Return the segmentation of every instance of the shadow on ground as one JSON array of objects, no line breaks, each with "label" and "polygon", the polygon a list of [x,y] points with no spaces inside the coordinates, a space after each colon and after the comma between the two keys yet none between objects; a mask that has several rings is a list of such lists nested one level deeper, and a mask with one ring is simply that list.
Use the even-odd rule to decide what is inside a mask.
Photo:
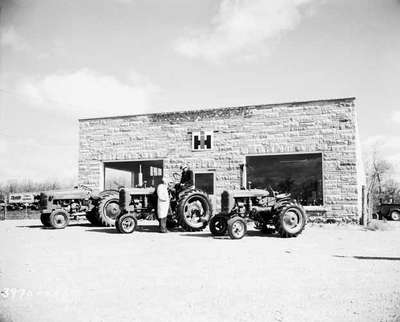
[{"label": "shadow on ground", "polygon": [[[143,233],[141,232],[148,233],[160,233],[159,230],[159,226],[157,225],[144,225],[142,226],[138,226],[134,232],[132,233]],[[114,228],[116,227],[103,227],[101,228],[87,229],[86,231],[90,232],[107,233],[113,234],[120,233]],[[177,232],[179,232],[179,230],[175,230],[173,231],[169,230],[170,233]]]},{"label": "shadow on ground", "polygon": [[396,261],[400,261],[400,257],[390,257],[372,256],[351,256],[337,255],[333,255],[333,257],[342,258],[350,258],[362,260],[383,260]]},{"label": "shadow on ground", "polygon": [[[229,235],[221,236],[213,236],[211,233],[207,232],[199,232],[195,233],[184,233],[179,236],[190,237],[206,238],[223,239],[230,239]],[[244,238],[249,237],[253,237],[272,238],[279,238],[281,237],[277,234],[267,234],[260,231],[256,231],[250,230],[252,231],[248,231]]]},{"label": "shadow on ground", "polygon": [[[29,225],[15,226],[18,228],[29,228],[46,229],[55,229],[51,227],[46,227],[40,224],[36,224],[38,225]],[[92,224],[88,223],[72,223],[74,224],[69,224],[66,228],[66,229],[69,227],[94,227]]]}]

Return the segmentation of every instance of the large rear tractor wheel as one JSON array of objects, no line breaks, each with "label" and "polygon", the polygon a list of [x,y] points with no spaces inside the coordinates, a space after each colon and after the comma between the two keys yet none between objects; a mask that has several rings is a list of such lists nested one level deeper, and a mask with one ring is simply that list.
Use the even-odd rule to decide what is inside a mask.
[{"label": "large rear tractor wheel", "polygon": [[98,216],[97,218],[99,222],[102,226],[110,227],[115,225],[115,221],[116,217],[120,214],[119,198],[115,195],[110,195],[101,200],[98,206]]},{"label": "large rear tractor wheel", "polygon": [[282,208],[277,217],[275,223],[276,229],[280,236],[286,238],[295,237],[299,235],[303,230],[305,226],[306,222],[306,217],[304,209],[298,205],[290,204]]},{"label": "large rear tractor wheel", "polygon": [[69,215],[65,210],[59,209],[58,210],[54,210],[50,215],[49,218],[50,226],[56,229],[62,229],[69,225]]},{"label": "large rear tractor wheel", "polygon": [[240,239],[244,237],[246,235],[247,231],[247,224],[245,220],[243,218],[239,217],[234,217],[230,219],[229,219],[227,223],[228,227],[228,232],[229,236],[233,239]]},{"label": "large rear tractor wheel", "polygon": [[208,197],[204,192],[197,190],[190,190],[182,194],[177,204],[177,211],[180,224],[185,231],[201,231],[207,226],[211,216],[212,212],[212,205]]},{"label": "large rear tractor wheel", "polygon": [[137,220],[134,215],[128,213],[118,216],[115,222],[115,225],[118,232],[127,234],[129,233],[133,233],[137,227]]},{"label": "large rear tractor wheel", "polygon": [[47,227],[51,227],[50,220],[50,213],[41,213],[40,217],[41,223],[42,221],[43,226]]},{"label": "large rear tractor wheel", "polygon": [[227,218],[221,215],[217,215],[213,217],[212,217],[209,224],[209,228],[212,235],[217,236],[224,236],[226,233],[228,229],[228,223]]}]

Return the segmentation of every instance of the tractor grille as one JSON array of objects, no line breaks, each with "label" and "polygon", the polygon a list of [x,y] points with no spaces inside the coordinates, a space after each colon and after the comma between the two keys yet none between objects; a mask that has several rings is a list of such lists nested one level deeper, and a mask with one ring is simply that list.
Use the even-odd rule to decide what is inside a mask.
[{"label": "tractor grille", "polygon": [[126,209],[127,204],[126,206],[127,199],[126,196],[127,195],[125,189],[120,189],[119,194],[119,204],[121,211],[127,210]]},{"label": "tractor grille", "polygon": [[40,194],[40,199],[39,206],[40,204],[40,209],[47,209],[48,202],[47,198],[47,194],[43,193]]}]

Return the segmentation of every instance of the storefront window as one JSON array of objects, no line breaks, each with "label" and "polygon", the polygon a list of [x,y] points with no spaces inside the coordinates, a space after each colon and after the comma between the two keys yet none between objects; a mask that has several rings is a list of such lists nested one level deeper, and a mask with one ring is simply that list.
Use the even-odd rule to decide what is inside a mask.
[{"label": "storefront window", "polygon": [[280,155],[258,156],[250,156],[246,157],[248,186],[252,188],[266,189],[270,186],[275,190],[282,192],[287,192],[291,193],[293,197],[303,205],[323,205],[322,168],[322,154],[314,153],[316,154],[296,154]]},{"label": "storefront window", "polygon": [[118,189],[122,187],[156,187],[161,181],[163,174],[163,160],[146,160],[144,161],[134,161],[112,162],[105,162],[104,165],[105,170],[104,177],[104,185],[105,189]]}]

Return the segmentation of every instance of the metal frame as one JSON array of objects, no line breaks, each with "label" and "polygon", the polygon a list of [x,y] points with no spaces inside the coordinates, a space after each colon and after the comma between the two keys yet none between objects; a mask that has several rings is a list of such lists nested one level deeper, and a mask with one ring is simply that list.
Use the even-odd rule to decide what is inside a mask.
[{"label": "metal frame", "polygon": [[323,196],[323,202],[321,206],[325,206],[326,202],[325,184],[324,173],[325,175],[324,158],[324,152],[321,152],[316,151],[312,152],[297,152],[277,153],[256,154],[248,154],[244,155],[244,160],[243,165],[244,163],[244,169],[243,169],[246,185],[247,187],[247,167],[246,158],[249,156],[260,156],[289,155],[311,154],[320,154],[321,156],[322,177],[322,186],[323,192],[322,190]]},{"label": "metal frame", "polygon": [[196,174],[212,174],[213,176],[213,188],[214,194],[210,196],[215,196],[216,194],[216,173],[213,169],[213,171],[207,171],[201,170],[199,171],[193,171],[193,176],[194,184],[195,186],[195,178]]}]

